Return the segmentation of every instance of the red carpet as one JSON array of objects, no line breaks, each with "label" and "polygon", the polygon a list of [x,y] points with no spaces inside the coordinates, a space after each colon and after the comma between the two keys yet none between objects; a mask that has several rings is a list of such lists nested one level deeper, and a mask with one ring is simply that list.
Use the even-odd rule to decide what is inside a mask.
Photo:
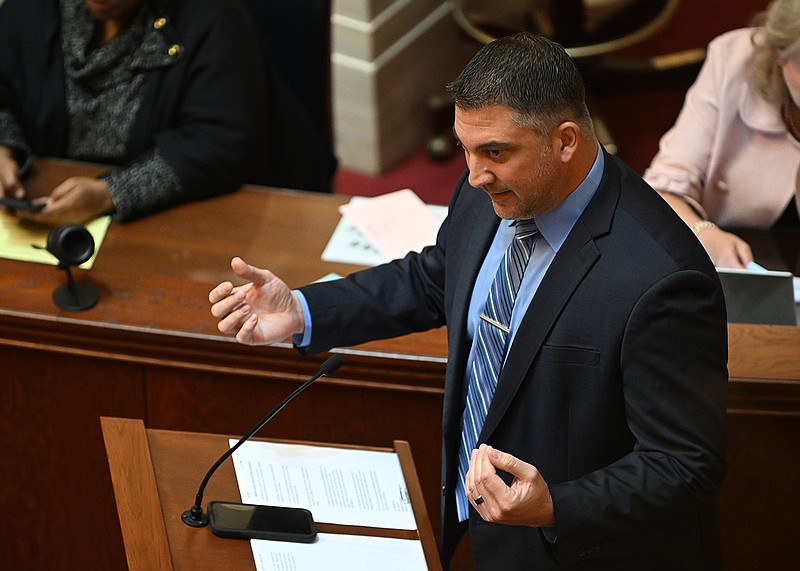
[{"label": "red carpet", "polygon": [[411,188],[425,203],[446,205],[458,178],[465,167],[465,161],[462,153],[458,152],[447,162],[435,162],[428,157],[423,146],[405,160],[380,177],[374,177],[363,175],[344,169],[339,169],[335,179],[335,189],[338,194],[369,196],[374,196],[405,188]]}]

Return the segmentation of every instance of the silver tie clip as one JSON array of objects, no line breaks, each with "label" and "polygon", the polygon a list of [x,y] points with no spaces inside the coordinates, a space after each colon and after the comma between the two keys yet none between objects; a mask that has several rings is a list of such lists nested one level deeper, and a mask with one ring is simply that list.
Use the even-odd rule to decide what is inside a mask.
[{"label": "silver tie clip", "polygon": [[483,314],[478,315],[482,320],[499,329],[508,335],[510,332],[509,328],[503,325],[497,321]]}]

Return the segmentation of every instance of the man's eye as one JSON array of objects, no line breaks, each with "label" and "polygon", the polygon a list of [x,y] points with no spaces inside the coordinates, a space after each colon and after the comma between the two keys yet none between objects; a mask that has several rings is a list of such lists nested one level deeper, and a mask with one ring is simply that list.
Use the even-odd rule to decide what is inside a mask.
[{"label": "man's eye", "polygon": [[488,152],[489,156],[493,158],[498,158],[502,155],[502,151],[499,149],[489,149]]}]

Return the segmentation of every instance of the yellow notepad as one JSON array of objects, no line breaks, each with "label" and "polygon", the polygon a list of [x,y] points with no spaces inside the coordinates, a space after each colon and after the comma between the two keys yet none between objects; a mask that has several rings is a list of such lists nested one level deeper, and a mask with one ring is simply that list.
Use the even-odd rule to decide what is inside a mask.
[{"label": "yellow notepad", "polygon": [[[55,265],[59,262],[52,254],[45,249],[47,242],[47,236],[52,228],[45,226],[27,223],[22,223],[16,218],[5,212],[0,211],[0,257],[17,260]],[[89,260],[79,267],[83,269],[91,269],[111,221],[111,216],[102,216],[84,225],[93,237],[95,243],[94,254]]]}]

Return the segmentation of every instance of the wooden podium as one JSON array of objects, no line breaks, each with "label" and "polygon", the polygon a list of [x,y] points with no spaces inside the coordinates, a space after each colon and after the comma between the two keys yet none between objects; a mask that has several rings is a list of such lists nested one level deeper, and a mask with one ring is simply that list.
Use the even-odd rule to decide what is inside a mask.
[{"label": "wooden podium", "polygon": [[[161,571],[211,569],[222,571],[255,569],[250,543],[243,540],[225,539],[214,536],[209,528],[192,528],[181,522],[181,513],[192,505],[198,486],[208,469],[229,447],[229,437],[223,435],[146,429],[142,420],[100,417],[129,571]],[[318,523],[319,533],[345,533],[420,540],[429,570],[442,571],[437,549],[408,442],[394,441],[394,451],[398,456],[408,490],[417,527],[416,531],[383,529]],[[232,462],[225,461],[209,481],[204,494],[206,498],[240,501]]]}]

